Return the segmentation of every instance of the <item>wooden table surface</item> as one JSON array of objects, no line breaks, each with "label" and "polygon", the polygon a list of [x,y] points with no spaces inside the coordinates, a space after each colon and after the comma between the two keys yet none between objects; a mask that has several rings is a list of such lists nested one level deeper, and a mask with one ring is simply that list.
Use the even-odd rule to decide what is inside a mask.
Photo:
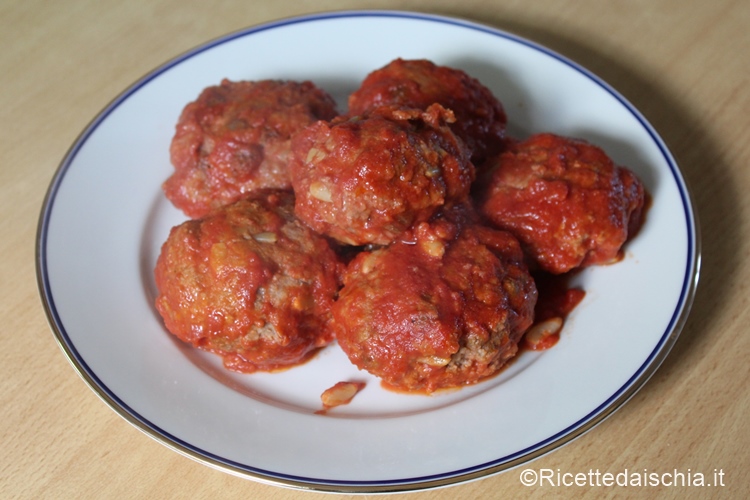
[{"label": "wooden table surface", "polygon": [[0,1],[0,126],[0,247],[2,251],[0,289],[0,424],[2,431],[0,498],[323,498],[323,494],[267,485],[228,475],[181,456],[144,435],[103,404],[71,367],[53,337],[39,297],[35,269],[36,226],[46,189],[61,159],[82,129],[113,97],[150,70],[186,50],[225,33],[275,19],[314,12],[359,8],[403,9],[454,16],[482,22],[540,42],[586,66],[612,84],[643,112],[670,146],[692,190],[702,229],[702,273],[692,312],[677,343],[663,365],[636,396],[610,418],[572,443],[531,463],[528,467],[564,472],[612,471],[703,472],[710,482],[715,470],[723,472],[724,487],[613,486],[525,487],[520,483],[519,469],[449,488],[408,494],[410,498],[455,498],[659,496],[747,498],[750,493],[749,365],[750,206],[745,195],[750,189],[750,7],[748,0],[657,0],[431,1],[275,0],[206,2],[163,0],[123,2],[109,0],[21,1]]}]

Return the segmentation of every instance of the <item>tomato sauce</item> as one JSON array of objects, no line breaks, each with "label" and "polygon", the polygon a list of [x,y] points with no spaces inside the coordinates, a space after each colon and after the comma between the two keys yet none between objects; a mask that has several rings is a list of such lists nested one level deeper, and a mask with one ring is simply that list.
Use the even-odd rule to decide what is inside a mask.
[{"label": "tomato sauce", "polygon": [[538,298],[535,310],[535,320],[529,332],[533,331],[534,327],[551,321],[560,320],[559,327],[556,332],[546,335],[542,335],[535,341],[530,340],[528,335],[524,337],[521,347],[530,350],[545,350],[555,345],[559,339],[560,332],[568,315],[578,306],[585,296],[585,291],[579,288],[571,287],[569,281],[576,273],[569,273],[558,275],[545,272],[534,272],[533,276],[538,289]]}]

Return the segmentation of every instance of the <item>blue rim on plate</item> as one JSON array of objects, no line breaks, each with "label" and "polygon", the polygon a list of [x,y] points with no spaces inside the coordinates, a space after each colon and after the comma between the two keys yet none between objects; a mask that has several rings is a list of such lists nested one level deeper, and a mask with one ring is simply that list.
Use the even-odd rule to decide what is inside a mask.
[{"label": "blue rim on plate", "polygon": [[[403,491],[440,487],[482,477],[515,467],[555,449],[588,431],[620,407],[644,385],[665,358],[676,341],[689,313],[699,276],[700,254],[697,220],[693,210],[689,190],[670,152],[654,129],[635,107],[608,84],[576,63],[536,43],[494,28],[468,21],[440,16],[405,12],[381,11],[349,11],[312,15],[281,20],[253,27],[219,38],[185,53],[148,74],[112,101],[84,130],[67,153],[52,179],[41,210],[37,234],[36,259],[38,287],[47,316],[57,341],[76,371],[101,399],[122,417],[146,434],[174,450],[200,462],[232,474],[272,484],[303,489],[349,493],[373,493]],[[221,45],[268,30],[300,23],[314,23],[325,20],[359,18],[363,17],[408,19],[421,22],[450,25],[513,41],[555,59],[599,86],[631,113],[657,146],[679,190],[689,244],[680,294],[670,320],[656,346],[631,377],[607,398],[577,421],[551,436],[517,452],[465,468],[415,477],[378,480],[349,480],[330,478],[307,477],[276,470],[267,470],[224,458],[195,446],[152,423],[124,401],[104,383],[79,351],[58,311],[56,297],[52,290],[48,265],[48,235],[58,194],[65,179],[80,150],[108,116],[153,79],[188,60]]]}]

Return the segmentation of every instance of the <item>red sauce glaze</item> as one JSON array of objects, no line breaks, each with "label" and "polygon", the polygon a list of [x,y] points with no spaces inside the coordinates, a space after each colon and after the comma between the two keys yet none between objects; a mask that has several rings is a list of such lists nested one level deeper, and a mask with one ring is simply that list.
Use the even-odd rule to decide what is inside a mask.
[{"label": "red sauce glaze", "polygon": [[329,123],[317,122],[296,135],[292,143],[293,159],[289,166],[293,186],[296,196],[296,214],[313,229],[342,243],[352,245],[380,244],[387,245],[412,226],[428,219],[444,204],[465,200],[475,175],[464,144],[445,126],[446,120],[453,120],[453,114],[436,104],[425,111],[410,109],[381,108],[366,117],[343,117]]},{"label": "red sauce glaze", "polygon": [[182,111],[170,147],[170,158],[176,172],[162,185],[167,198],[187,215],[193,218],[203,217],[213,210],[236,201],[252,190],[267,188],[291,189],[287,165],[290,153],[290,140],[292,135],[306,126],[320,119],[330,120],[336,116],[335,103],[329,95],[309,82],[300,82],[271,80],[234,82],[225,80],[219,85],[206,88],[195,101],[188,104]]},{"label": "red sauce glaze", "polygon": [[[585,291],[579,288],[570,288],[569,281],[573,274],[569,273],[558,275],[542,272],[533,273],[539,296],[535,309],[535,316],[534,325],[538,325],[547,320],[559,318],[563,321],[559,329],[563,328],[566,318],[585,297]],[[530,342],[525,338],[521,345],[524,349],[533,350],[545,350],[555,345],[559,339],[560,331],[554,334],[544,336],[540,341]]]},{"label": "red sauce glaze", "polygon": [[367,114],[377,107],[394,105],[426,109],[435,102],[455,112],[456,120],[450,127],[468,146],[475,164],[480,165],[484,159],[499,152],[504,138],[507,119],[503,106],[487,87],[461,70],[445,66],[440,66],[428,60],[412,60],[396,59],[385,66],[370,73],[349,99],[349,115]]},{"label": "red sauce glaze", "polygon": [[480,211],[495,225],[514,234],[522,243],[525,252],[539,268],[557,274],[564,273],[579,267],[616,262],[621,258],[621,248],[631,234],[635,234],[641,224],[645,197],[644,187],[638,178],[625,168],[619,167],[599,148],[585,142],[551,134],[537,134],[524,141],[513,144],[494,160],[488,184],[481,194],[479,203]]},{"label": "red sauce glaze", "polygon": [[[369,74],[349,99],[349,113],[335,117],[334,100],[309,82],[223,82],[207,89],[183,110],[169,151],[175,172],[162,186],[168,198],[193,219],[172,229],[156,265],[157,307],[168,330],[183,341],[222,356],[226,367],[239,372],[274,371],[301,364],[335,338],[354,365],[379,377],[384,389],[421,394],[450,390],[495,376],[515,358],[519,349],[544,350],[555,345],[567,317],[585,297],[585,291],[570,286],[571,274],[586,266],[617,262],[623,255],[623,245],[639,231],[650,199],[641,181],[628,169],[615,164],[601,149],[584,141],[544,132],[520,141],[505,136],[506,116],[501,103],[478,81],[462,71],[423,60],[396,60]],[[350,400],[365,384],[342,381],[322,393],[323,413]]]},{"label": "red sauce glaze", "polygon": [[536,305],[535,312],[535,322],[542,321],[554,317],[566,318],[582,300],[585,296],[585,291],[579,288],[571,288],[569,282],[573,275],[569,273],[564,275],[554,275],[549,273],[539,272],[532,273],[539,292],[539,298]]},{"label": "red sauce glaze", "polygon": [[344,285],[333,308],[334,326],[339,344],[355,365],[376,375],[391,386],[402,390],[430,392],[440,389],[475,383],[495,373],[516,354],[518,340],[532,322],[537,293],[534,283],[525,266],[519,243],[510,234],[473,223],[457,208],[415,228],[398,241],[385,248],[359,254],[349,265],[345,274]]},{"label": "red sauce glaze", "polygon": [[247,198],[220,209],[203,219],[191,220],[173,228],[158,257],[155,273],[158,294],[155,305],[170,332],[185,342],[222,356],[226,367],[238,372],[270,371],[304,362],[317,349],[332,341],[333,335],[329,327],[331,307],[339,287],[340,262],[327,241],[296,220],[293,215],[293,194],[283,191],[260,191]]}]

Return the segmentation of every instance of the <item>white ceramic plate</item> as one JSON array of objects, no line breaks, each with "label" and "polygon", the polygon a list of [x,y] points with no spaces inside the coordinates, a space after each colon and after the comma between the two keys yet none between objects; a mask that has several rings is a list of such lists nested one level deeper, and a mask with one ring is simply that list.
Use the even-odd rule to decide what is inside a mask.
[{"label": "white ceramic plate", "polygon": [[[101,112],[73,145],[53,179],[40,216],[37,253],[39,288],[52,328],[65,354],[90,387],[121,416],[158,441],[192,458],[234,474],[285,486],[344,492],[380,492],[430,488],[468,480],[509,469],[559,447],[588,430],[624,403],[652,375],[675,341],[687,315],[697,281],[699,257],[696,223],[688,191],[673,157],[645,118],[615,90],[580,66],[535,43],[495,29],[456,19],[400,12],[344,12],[289,19],[241,31],[201,46],[158,68],[123,93]],[[172,172],[167,150],[180,110],[205,87],[228,79],[309,79],[330,92],[343,107],[347,96],[369,72],[396,58],[425,58],[462,69],[481,80],[505,105],[514,137],[544,131],[585,138],[603,147],[618,163],[632,168],[645,182],[653,200],[645,225],[619,264],[586,270],[577,278],[588,295],[570,317],[558,345],[544,353],[524,353],[498,377],[469,388],[433,396],[402,395],[383,390],[375,379],[355,369],[335,345],[325,350],[311,362],[283,373],[242,375],[225,372],[217,358],[183,346],[165,331],[152,305],[155,291],[151,270],[169,229],[185,218],[164,199],[159,185]],[[340,380],[366,380],[366,388],[348,405],[319,416],[321,392]]]}]

